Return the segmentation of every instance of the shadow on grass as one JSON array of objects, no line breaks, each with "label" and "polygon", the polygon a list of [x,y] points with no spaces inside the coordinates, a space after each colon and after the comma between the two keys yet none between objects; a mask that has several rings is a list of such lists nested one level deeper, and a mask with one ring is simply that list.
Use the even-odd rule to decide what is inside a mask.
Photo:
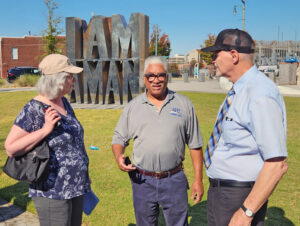
[{"label": "shadow on grass", "polygon": [[276,207],[269,207],[267,211],[265,222],[264,226],[278,226],[276,225],[285,226],[295,226],[295,225],[292,221],[285,217],[285,213],[283,209]]},{"label": "shadow on grass", "polygon": [[[26,209],[28,205],[31,200],[28,196],[28,184],[23,182],[17,182],[16,184],[0,189],[0,197],[6,200],[6,203],[4,200],[0,200],[0,222],[6,220],[13,218],[23,213]],[[7,202],[11,202],[16,206],[9,205]]]},{"label": "shadow on grass", "polygon": [[[267,213],[264,225],[267,226],[295,226],[295,224],[283,215],[285,215],[285,214],[284,210],[280,208],[276,207],[269,207],[267,211]],[[204,201],[194,206],[189,205],[189,215],[190,221],[189,225],[192,226],[207,226],[206,209],[206,201]],[[166,225],[164,219],[162,211],[160,207],[158,226],[164,226]],[[136,226],[136,224],[131,223],[127,225],[130,226]]]},{"label": "shadow on grass", "polygon": [[[189,213],[190,224],[188,225],[193,226],[202,226],[207,225],[206,214],[206,201],[203,201],[198,204],[193,206],[189,205]],[[161,207],[159,213],[158,226],[164,226],[166,225],[165,222],[163,215],[163,214]],[[131,223],[127,225],[130,226],[136,226],[136,224],[132,223]]]},{"label": "shadow on grass", "polygon": [[189,204],[189,217],[191,217],[190,224],[188,225],[193,226],[202,226],[207,225],[206,209],[206,205],[207,201],[202,201],[196,205],[190,206]]}]

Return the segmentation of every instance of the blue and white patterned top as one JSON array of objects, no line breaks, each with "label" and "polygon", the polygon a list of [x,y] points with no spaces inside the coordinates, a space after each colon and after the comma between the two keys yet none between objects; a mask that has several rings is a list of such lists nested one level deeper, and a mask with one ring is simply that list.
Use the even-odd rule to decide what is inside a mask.
[{"label": "blue and white patterned top", "polygon": [[[61,125],[55,128],[46,138],[50,148],[50,161],[49,168],[50,172],[47,180],[29,185],[29,197],[45,197],[58,200],[69,199],[82,195],[90,191],[90,184],[88,170],[89,161],[84,144],[84,132],[82,127],[75,115],[74,112],[67,99],[63,97],[63,102],[68,115],[65,116],[60,114],[61,118]],[[43,108],[37,100],[31,99],[24,107],[16,119],[14,124],[28,132],[32,132],[42,128],[45,121],[44,116]]]}]

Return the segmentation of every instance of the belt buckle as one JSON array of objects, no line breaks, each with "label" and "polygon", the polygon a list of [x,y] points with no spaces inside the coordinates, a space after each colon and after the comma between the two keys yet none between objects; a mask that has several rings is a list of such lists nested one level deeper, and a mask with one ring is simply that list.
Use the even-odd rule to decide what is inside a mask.
[{"label": "belt buckle", "polygon": [[162,173],[164,172],[160,171],[155,171],[154,176],[156,179],[160,179],[162,177]]}]

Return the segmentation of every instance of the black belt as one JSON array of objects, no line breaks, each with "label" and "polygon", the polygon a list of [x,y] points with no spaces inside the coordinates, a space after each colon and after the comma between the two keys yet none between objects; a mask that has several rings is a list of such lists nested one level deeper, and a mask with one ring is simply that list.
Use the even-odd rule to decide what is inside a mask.
[{"label": "black belt", "polygon": [[225,180],[215,179],[209,178],[210,183],[212,187],[216,187],[220,186],[227,187],[240,187],[249,188],[254,186],[255,181],[239,181],[229,180]]},{"label": "black belt", "polygon": [[157,172],[151,172],[147,171],[137,168],[136,168],[139,173],[142,174],[149,176],[154,177],[159,179],[167,177],[177,173],[183,169],[183,167],[181,163],[180,165],[171,170],[167,171]]}]

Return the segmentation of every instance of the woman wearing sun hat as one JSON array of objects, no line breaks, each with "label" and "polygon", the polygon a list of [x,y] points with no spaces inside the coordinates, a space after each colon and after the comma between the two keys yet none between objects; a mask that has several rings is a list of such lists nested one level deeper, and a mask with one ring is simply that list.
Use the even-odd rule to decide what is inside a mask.
[{"label": "woman wearing sun hat", "polygon": [[83,137],[83,128],[77,119],[69,102],[64,96],[72,91],[73,86],[76,80],[73,74],[77,74],[82,72],[82,68],[72,65],[70,61],[66,56],[58,54],[50,54],[43,59],[39,65],[42,75],[37,84],[38,95],[32,99],[26,104],[17,117],[9,133],[5,143],[5,147],[8,155],[12,157],[22,155],[31,149],[42,140],[46,139],[50,148],[50,156],[49,173],[48,178],[40,182],[29,185],[29,197],[31,197],[36,207],[38,213],[41,226],[48,225],[81,225],[82,218],[83,198],[83,194],[90,192],[90,183],[88,171],[89,160],[85,149]]}]

